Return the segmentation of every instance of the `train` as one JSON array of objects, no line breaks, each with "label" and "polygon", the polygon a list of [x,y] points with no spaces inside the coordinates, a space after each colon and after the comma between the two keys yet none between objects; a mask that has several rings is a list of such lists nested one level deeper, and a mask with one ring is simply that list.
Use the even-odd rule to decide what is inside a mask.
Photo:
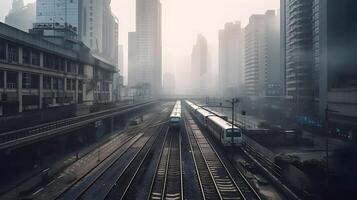
[{"label": "train", "polygon": [[236,126],[232,126],[232,123],[228,122],[225,117],[222,117],[216,113],[210,111],[190,101],[186,100],[185,102],[187,106],[188,110],[197,120],[202,126],[206,127],[210,134],[211,134],[224,146],[241,146],[242,142],[242,130]]},{"label": "train", "polygon": [[172,128],[180,128],[182,120],[181,113],[181,101],[177,101],[175,104],[173,109],[170,115],[169,122],[169,126]]}]

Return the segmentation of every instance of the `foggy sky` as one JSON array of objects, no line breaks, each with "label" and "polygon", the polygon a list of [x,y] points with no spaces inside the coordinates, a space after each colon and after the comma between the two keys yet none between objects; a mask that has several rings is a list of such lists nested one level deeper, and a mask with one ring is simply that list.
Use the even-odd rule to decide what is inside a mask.
[{"label": "foggy sky", "polygon": [[[217,61],[218,43],[218,30],[223,28],[224,24],[231,21],[242,21],[244,27],[247,23],[250,15],[255,14],[262,14],[268,9],[278,9],[280,0],[161,0],[163,16],[163,73],[169,72],[175,74],[180,71],[185,70],[189,67],[192,48],[198,34],[202,34],[207,38],[208,42],[210,58],[210,69],[217,73],[218,59]],[[112,0],[112,9],[114,13],[120,20],[120,43],[124,44],[125,74],[127,73],[127,31],[135,31],[135,0]],[[3,21],[5,16],[10,8],[12,0],[1,0],[0,15],[0,20]],[[33,0],[25,0],[26,3],[35,1]],[[180,79],[180,74],[178,74],[176,80]],[[177,84],[181,84],[179,81]]]}]

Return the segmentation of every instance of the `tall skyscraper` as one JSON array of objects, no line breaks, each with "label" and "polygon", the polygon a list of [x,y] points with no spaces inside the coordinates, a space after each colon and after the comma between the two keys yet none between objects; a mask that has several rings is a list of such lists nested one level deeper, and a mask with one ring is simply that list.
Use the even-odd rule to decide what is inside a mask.
[{"label": "tall skyscraper", "polygon": [[81,40],[95,53],[105,59],[117,65],[118,57],[117,49],[119,34],[119,24],[118,20],[112,13],[110,5],[111,0],[79,0],[80,14],[80,30],[79,35]]},{"label": "tall skyscraper", "polygon": [[36,22],[38,23],[49,24],[54,24],[63,25],[68,24],[68,25],[76,28],[78,33],[80,23],[79,22],[79,10],[80,12],[79,5],[79,1],[77,0],[37,0],[37,5],[36,3],[37,9]]},{"label": "tall skyscraper", "polygon": [[232,96],[237,96],[242,85],[243,80],[243,76],[244,68],[243,70],[244,60],[244,39],[243,32],[240,21],[235,23],[227,23],[224,29],[219,31],[219,86],[220,94],[225,97]]},{"label": "tall skyscraper", "polygon": [[245,28],[245,76],[244,81],[247,95],[252,96],[258,96],[262,97],[269,96],[280,96],[280,75],[281,77],[279,42],[279,21],[273,10],[269,10],[263,15],[252,15],[249,20],[249,24]]},{"label": "tall skyscraper", "polygon": [[5,23],[21,30],[27,32],[33,27],[33,23],[35,23],[36,19],[36,3],[30,3],[26,5],[25,6],[23,0],[13,0],[12,8],[9,13],[5,18]]},{"label": "tall skyscraper", "polygon": [[137,41],[136,32],[129,32],[128,35],[128,85],[129,87],[133,87],[137,86],[140,82],[140,73],[138,68],[137,67]]},{"label": "tall skyscraper", "polygon": [[118,54],[117,52],[119,23],[117,18],[112,14],[110,4],[112,0],[37,0],[37,9],[36,22],[40,24],[46,24],[58,27],[67,25],[75,28],[78,38],[91,49],[93,53],[111,63],[118,65]]},{"label": "tall skyscraper", "polygon": [[161,29],[161,4],[159,0],[137,0],[136,3],[136,49],[135,47],[137,61],[136,62],[136,70],[130,70],[128,71],[137,75],[129,75],[129,79],[134,76],[138,76],[138,79],[130,80],[131,85],[141,85],[143,84],[148,86],[150,91],[150,95],[156,97],[161,93],[162,87],[162,52]]},{"label": "tall skyscraper", "polygon": [[207,71],[208,73],[207,58],[208,60],[207,53],[207,42],[206,38],[201,35],[198,35],[196,43],[193,47],[191,57],[191,84],[193,91],[194,94],[204,95],[207,91],[207,80],[208,76]]},{"label": "tall skyscraper", "polygon": [[123,45],[118,45],[118,55],[119,53],[118,61],[119,69],[120,73],[124,76],[124,52]]},{"label": "tall skyscraper", "polygon": [[281,25],[284,31],[282,36],[283,48],[283,59],[284,57],[283,65],[285,76],[284,81],[285,97],[289,105],[296,111],[303,113],[307,113],[313,111],[313,100],[314,96],[313,91],[313,68],[312,45],[312,38],[313,34],[312,29],[312,0],[282,0],[281,13],[282,18]]},{"label": "tall skyscraper", "polygon": [[[357,59],[356,55],[357,49],[357,41],[356,37],[357,33],[357,18],[356,13],[357,1],[353,0],[341,0],[337,1],[331,0],[314,0],[311,8],[312,12],[313,46],[314,94],[316,106],[316,112],[321,116],[319,117],[324,118],[326,109],[328,102],[328,94],[332,88],[339,88],[343,85],[347,85],[345,82],[353,77],[357,77]],[[336,105],[329,109],[338,110],[341,114],[346,111],[347,105]],[[353,102],[353,97],[346,95],[343,100]]]}]

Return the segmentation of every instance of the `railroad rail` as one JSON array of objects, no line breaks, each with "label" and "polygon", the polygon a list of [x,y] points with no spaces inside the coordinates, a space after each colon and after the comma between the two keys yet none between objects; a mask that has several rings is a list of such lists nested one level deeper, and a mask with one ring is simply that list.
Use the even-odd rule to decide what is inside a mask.
[{"label": "railroad rail", "polygon": [[[184,116],[187,117],[190,130],[186,131],[191,141],[195,156],[198,168],[205,169],[205,167],[199,165],[206,165],[206,172],[202,171],[198,171],[202,185],[203,194],[205,199],[255,199],[260,200],[260,197],[256,194],[254,189],[250,185],[248,181],[240,174],[242,177],[237,178],[233,177],[231,173],[232,169],[228,169],[226,165],[211,143],[207,140],[194,121],[186,111]],[[207,184],[205,184],[206,180],[208,182],[213,182],[214,188],[207,188]]]},{"label": "railroad rail", "polygon": [[138,174],[139,170],[141,169],[144,162],[147,158],[150,152],[154,150],[156,145],[160,145],[160,138],[165,138],[168,133],[168,128],[161,127],[160,133],[158,134],[154,137],[146,144],[144,148],[140,150],[139,154],[127,165],[124,171],[121,175],[116,182],[114,186],[105,198],[106,199],[125,199],[125,197],[134,180]]},{"label": "railroad rail", "polygon": [[183,190],[182,167],[181,144],[181,139],[180,132],[170,130],[168,136],[165,141],[164,147],[160,154],[160,159],[156,167],[154,177],[150,187],[150,191],[147,199],[183,199]]},{"label": "railroad rail", "polygon": [[[89,154],[97,154],[100,150],[102,159],[91,169],[84,173],[76,176],[76,180],[68,184],[68,181],[66,181],[66,176],[63,176],[63,173],[60,173],[55,182],[50,187],[59,188],[55,185],[60,185],[61,190],[46,187],[41,189],[38,189],[42,191],[31,197],[35,199],[74,199],[79,196],[81,192],[80,189],[86,186],[83,185],[89,185],[91,181],[88,177],[91,176],[93,177],[98,176],[102,173],[117,160],[127,151],[138,138],[142,136],[141,131],[148,127],[153,123],[155,119],[151,117],[151,119],[143,122],[143,123],[133,127],[131,127],[127,130],[123,131],[114,138],[110,139],[98,148],[87,153]],[[105,152],[108,149],[113,151],[106,155],[105,156]],[[66,184],[60,184],[63,179]],[[81,163],[81,160],[76,161]],[[76,166],[76,163],[71,164]],[[88,158],[82,157],[86,160]]]},{"label": "railroad rail", "polygon": [[90,123],[123,113],[124,112],[128,112],[156,103],[152,101],[139,104],[125,106],[123,107],[111,109],[80,116],[70,118],[53,122],[43,124],[32,127],[6,132],[0,134],[0,150],[8,148],[16,145],[25,144],[37,139],[43,139],[62,133],[77,129],[86,126]]}]

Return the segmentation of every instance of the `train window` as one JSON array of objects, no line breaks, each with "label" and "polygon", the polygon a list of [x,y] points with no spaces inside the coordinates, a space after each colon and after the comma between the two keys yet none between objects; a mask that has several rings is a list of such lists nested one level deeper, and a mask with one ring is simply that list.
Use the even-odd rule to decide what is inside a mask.
[{"label": "train window", "polygon": [[236,130],[235,129],[232,135],[232,131],[230,128],[228,131],[227,129],[226,137],[241,137],[241,135],[240,131]]}]

